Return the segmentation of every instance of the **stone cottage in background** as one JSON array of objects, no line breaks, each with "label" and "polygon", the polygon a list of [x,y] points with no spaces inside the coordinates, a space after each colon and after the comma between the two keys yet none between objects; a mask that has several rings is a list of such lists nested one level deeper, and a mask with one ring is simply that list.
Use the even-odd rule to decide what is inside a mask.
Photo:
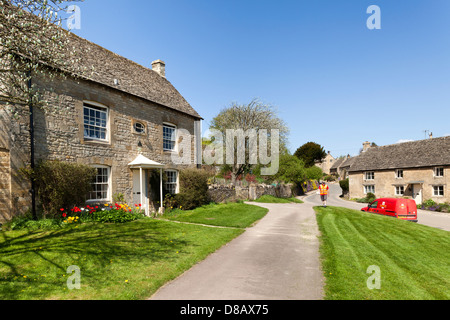
[{"label": "stone cottage in background", "polygon": [[[36,76],[31,80],[36,84],[55,111],[51,113],[35,110],[35,158],[37,163],[41,160],[56,160],[76,162],[97,168],[97,177],[93,185],[93,190],[87,197],[88,202],[111,202],[114,194],[123,194],[129,204],[143,204],[147,212],[158,209],[160,198],[160,184],[152,184],[152,177],[159,181],[160,173],[164,174],[164,188],[172,192],[178,192],[178,171],[183,168],[196,166],[198,152],[201,148],[201,117],[166,78],[164,61],[159,60],[153,61],[151,70],[75,35],[71,35],[71,45],[84,47],[88,53],[82,56],[79,63],[95,70],[88,79],[60,78],[48,80]],[[6,220],[30,208],[30,183],[18,175],[18,171],[30,163],[30,127],[28,107],[19,107],[19,117],[14,119],[4,107],[0,111],[0,220]],[[172,160],[172,156],[181,150],[191,150],[190,162],[177,165]],[[181,128],[190,133],[191,139],[177,139],[177,133]]]},{"label": "stone cottage in background", "polygon": [[327,155],[320,161],[315,161],[315,166],[316,166],[322,169],[323,173],[327,174],[328,175],[330,174],[330,170],[333,165],[336,161],[336,159],[332,156],[330,151],[328,151]]},{"label": "stone cottage in background", "polygon": [[373,193],[378,197],[409,197],[413,199],[419,204],[426,200],[431,199],[438,203],[450,202],[450,136],[424,140],[408,142],[378,147],[364,148],[360,155],[355,157],[348,169],[350,198],[363,198],[369,193]]}]

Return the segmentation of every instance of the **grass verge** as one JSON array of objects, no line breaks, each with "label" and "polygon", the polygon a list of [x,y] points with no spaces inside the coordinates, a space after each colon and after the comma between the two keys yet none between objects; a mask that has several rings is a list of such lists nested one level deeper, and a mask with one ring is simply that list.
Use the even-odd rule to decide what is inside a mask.
[{"label": "grass verge", "polygon": [[[322,266],[326,281],[325,289],[326,299],[341,300],[413,300],[450,299],[450,233],[446,231],[387,217],[370,214],[348,209],[335,207],[315,207],[319,227],[321,234],[321,251]],[[376,274],[372,271],[368,271],[370,266],[378,266],[380,273],[380,289],[369,289],[370,286],[377,284]]]},{"label": "grass verge", "polygon": [[304,202],[294,197],[288,198],[280,198],[270,195],[264,195],[259,198],[253,201],[253,202],[264,203],[302,203]]},{"label": "grass verge", "polygon": [[267,214],[268,210],[260,207],[241,203],[230,203],[226,204],[211,204],[200,207],[193,210],[183,211],[178,209],[165,213],[162,217],[169,220],[217,226],[239,228],[245,228],[250,226],[262,218]]},{"label": "grass verge", "polygon": [[[61,229],[41,231],[37,230],[0,231],[0,300],[80,299],[85,300],[134,300],[148,298],[165,283],[175,278],[234,238],[244,232],[243,228],[249,226],[268,212],[264,209],[243,204],[230,204],[226,205],[212,205],[194,210],[198,215],[191,215],[192,220],[218,217],[217,222],[237,228],[215,228],[150,219],[143,219],[122,224],[96,223],[87,223],[65,227]],[[78,266],[80,270],[81,290],[68,290],[67,281],[73,275],[67,273],[68,266]]]}]

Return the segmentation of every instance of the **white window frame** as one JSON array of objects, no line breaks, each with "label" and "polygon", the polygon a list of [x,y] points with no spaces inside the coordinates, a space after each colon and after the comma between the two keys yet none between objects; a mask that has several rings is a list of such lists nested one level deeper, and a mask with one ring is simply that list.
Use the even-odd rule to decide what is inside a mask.
[{"label": "white window frame", "polygon": [[[179,172],[176,170],[166,170],[163,172],[165,172],[167,180],[165,182],[165,187],[167,191],[172,194],[176,194],[179,193]],[[169,175],[166,174],[168,173],[175,173],[176,177],[175,182],[173,181],[169,182]],[[174,184],[175,186],[175,191],[174,193],[170,192],[173,187]],[[172,187],[169,187],[170,186]]]},{"label": "white window frame", "polygon": [[90,191],[88,194],[88,198],[87,202],[107,202],[111,201],[111,181],[112,183],[111,174],[111,167],[103,165],[93,165],[92,167],[97,169],[106,169],[106,175],[108,180],[106,183],[102,182],[97,182],[98,172],[97,170],[97,174],[96,177],[96,181],[92,183],[93,187],[95,185],[107,185],[106,198],[97,199],[91,199],[91,194],[95,193],[95,191]]},{"label": "white window frame", "polygon": [[[435,167],[433,171],[434,171],[434,177],[440,178],[444,177],[444,167]],[[442,171],[442,175],[441,175],[437,173],[441,173]]]},{"label": "white window frame", "polygon": [[[436,197],[443,197],[444,195],[445,189],[444,191],[444,186],[442,185],[435,185],[437,186],[433,186],[433,196]],[[442,194],[441,194],[440,190],[442,187]]]},{"label": "white window frame", "polygon": [[[95,102],[89,101],[83,101],[83,133],[84,139],[90,141],[94,141],[109,142],[109,136],[110,132],[109,125],[109,108],[106,106]],[[86,118],[85,111],[87,108],[89,111],[100,112],[106,114],[105,125],[99,124],[101,125],[86,123]],[[105,130],[105,138],[98,138],[90,136],[85,133],[87,125],[90,128],[97,128],[100,130]],[[101,122],[104,119],[100,119]]]},{"label": "white window frame", "polygon": [[405,187],[403,186],[395,186],[395,195],[398,196],[404,196],[405,191]]},{"label": "white window frame", "polygon": [[[177,126],[171,123],[163,123],[163,151],[172,152],[177,152],[178,147],[177,138],[177,130],[178,130]],[[165,137],[165,128],[167,128],[174,129],[174,130],[170,139],[167,139],[166,135]],[[172,143],[173,141],[174,145],[173,149],[167,148],[165,146],[165,141],[169,141],[168,140]]]},{"label": "white window frame", "polygon": [[369,181],[373,181],[375,178],[375,172],[373,171],[366,171],[368,172],[364,172],[364,180]]},{"label": "white window frame", "polygon": [[[375,185],[365,185],[364,188],[364,194],[372,193],[375,194]],[[372,192],[372,190],[368,190],[368,188],[374,189],[373,190]]]},{"label": "white window frame", "polygon": [[399,169],[395,170],[395,178],[398,179],[403,179],[404,175],[404,173],[403,169]]}]

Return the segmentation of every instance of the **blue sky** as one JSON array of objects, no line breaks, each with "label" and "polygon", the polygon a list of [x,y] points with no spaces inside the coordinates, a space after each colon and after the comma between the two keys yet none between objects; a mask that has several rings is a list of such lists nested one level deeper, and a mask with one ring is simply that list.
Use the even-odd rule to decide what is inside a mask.
[{"label": "blue sky", "polygon": [[[290,127],[289,147],[292,152],[306,142],[313,141],[320,144],[335,156],[358,153],[364,141],[385,145],[404,140],[417,140],[425,138],[424,130],[431,130],[435,137],[450,135],[450,6],[449,0],[331,0],[297,1],[235,0],[87,0],[78,4],[81,9],[82,27],[74,33],[149,68],[152,60],[160,59],[166,62],[166,77],[204,118],[203,129],[207,129],[212,118],[233,102],[248,103],[254,98],[276,106],[280,115]],[[370,15],[365,12],[370,5],[378,5],[381,10],[381,30],[369,30],[365,24]]]}]

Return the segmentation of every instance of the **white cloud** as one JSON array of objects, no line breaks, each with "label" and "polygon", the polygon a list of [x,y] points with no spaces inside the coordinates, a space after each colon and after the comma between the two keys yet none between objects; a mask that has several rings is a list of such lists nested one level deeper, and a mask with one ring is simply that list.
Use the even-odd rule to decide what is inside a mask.
[{"label": "white cloud", "polygon": [[406,143],[404,142],[411,142],[415,140],[407,139],[401,139],[399,140],[394,144]]}]

